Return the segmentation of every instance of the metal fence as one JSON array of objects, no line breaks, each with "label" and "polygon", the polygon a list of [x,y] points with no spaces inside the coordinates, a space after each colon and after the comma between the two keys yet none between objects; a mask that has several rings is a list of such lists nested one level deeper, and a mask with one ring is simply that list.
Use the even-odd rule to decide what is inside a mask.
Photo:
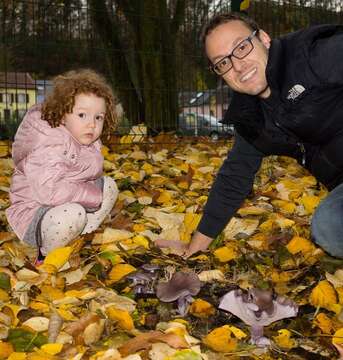
[{"label": "metal fence", "polygon": [[[199,38],[202,26],[213,14],[231,9],[231,2],[226,0],[135,0],[129,1],[103,0],[0,0],[0,136],[11,137],[26,110],[35,103],[43,101],[51,89],[53,76],[71,69],[89,67],[103,73],[113,85],[121,110],[121,122],[117,132],[124,133],[132,126],[142,123],[155,132],[176,130],[185,135],[224,135],[231,132],[230,128],[223,128],[218,122],[223,116],[230,102],[230,91],[221,80],[209,73]],[[247,12],[273,37],[311,25],[322,23],[343,23],[343,10],[340,0],[251,0]]]}]

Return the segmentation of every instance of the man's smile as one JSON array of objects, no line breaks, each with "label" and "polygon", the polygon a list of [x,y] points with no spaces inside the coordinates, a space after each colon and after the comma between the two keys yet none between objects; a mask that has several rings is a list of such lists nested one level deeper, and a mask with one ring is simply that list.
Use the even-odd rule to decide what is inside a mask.
[{"label": "man's smile", "polygon": [[243,75],[240,79],[240,82],[245,82],[252,78],[255,74],[257,72],[257,68],[255,67],[247,73]]}]

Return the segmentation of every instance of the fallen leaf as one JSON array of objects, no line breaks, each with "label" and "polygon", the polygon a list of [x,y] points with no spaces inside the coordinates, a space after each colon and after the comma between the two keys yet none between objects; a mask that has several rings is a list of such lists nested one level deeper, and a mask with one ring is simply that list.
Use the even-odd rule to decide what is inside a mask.
[{"label": "fallen leaf", "polygon": [[320,307],[327,308],[330,310],[330,306],[337,303],[337,296],[335,290],[330,283],[326,280],[321,280],[317,285],[312,291],[309,299],[310,303],[316,307]]},{"label": "fallen leaf", "polygon": [[129,264],[117,264],[115,265],[114,265],[109,274],[109,278],[111,282],[112,283],[120,281],[122,278],[132,272],[136,271],[136,268],[132,266]]},{"label": "fallen leaf", "polygon": [[295,340],[290,337],[292,337],[292,333],[289,330],[285,329],[282,329],[278,330],[278,335],[273,337],[273,339],[278,346],[285,349],[290,349],[296,346],[297,344]]},{"label": "fallen leaf", "polygon": [[44,260],[44,264],[47,265],[52,265],[56,267],[56,269],[60,269],[68,260],[73,250],[72,247],[61,247],[63,248],[58,248],[53,250],[48,254]]},{"label": "fallen leaf", "polygon": [[201,318],[207,318],[215,314],[215,309],[212,304],[211,304],[204,300],[200,299],[195,299],[192,303],[189,309],[189,312],[194,316]]},{"label": "fallen leaf", "polygon": [[134,329],[134,324],[131,316],[128,311],[119,309],[114,307],[115,306],[111,306],[107,308],[106,309],[106,313],[109,318],[117,322],[119,327],[125,330],[130,330]]},{"label": "fallen leaf", "polygon": [[237,340],[232,336],[233,334],[228,325],[224,325],[224,326],[217,328],[213,330],[203,339],[203,343],[210,347],[212,350],[220,352],[231,352],[235,350],[237,346]]},{"label": "fallen leaf", "polygon": [[169,334],[164,334],[158,331],[151,331],[153,332],[143,333],[129,340],[122,346],[118,349],[121,355],[125,357],[138,351],[142,350],[151,349],[152,343],[159,342],[167,343],[170,346],[174,348],[184,348],[189,347],[187,343],[183,338],[171,333]]}]

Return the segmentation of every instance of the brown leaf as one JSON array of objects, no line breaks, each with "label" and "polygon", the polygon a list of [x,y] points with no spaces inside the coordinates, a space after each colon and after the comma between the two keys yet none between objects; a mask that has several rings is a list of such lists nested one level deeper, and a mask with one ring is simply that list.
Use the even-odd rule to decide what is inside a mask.
[{"label": "brown leaf", "polygon": [[174,179],[174,181],[176,184],[180,182],[187,182],[189,187],[191,185],[193,177],[195,172],[193,168],[189,165],[188,167],[188,171],[186,175],[179,176]]},{"label": "brown leaf", "polygon": [[143,333],[134,338],[131,339],[118,349],[121,355],[125,357],[138,351],[142,350],[151,349],[152,343],[161,342],[166,343],[170,346],[174,348],[187,348],[188,344],[183,338],[177,335],[171,333],[165,334],[159,331],[152,331],[147,333]]},{"label": "brown leaf", "polygon": [[124,201],[123,201],[117,200],[119,201],[116,201],[115,205],[111,211],[110,215],[111,217],[112,218],[113,218],[121,212],[125,206]]},{"label": "brown leaf", "polygon": [[77,321],[75,321],[68,325],[64,330],[66,332],[72,336],[75,337],[81,334],[88,325],[94,322],[97,322],[100,318],[97,314],[91,313],[90,313],[83,316]]},{"label": "brown leaf", "polygon": [[132,228],[133,224],[131,219],[127,215],[125,216],[122,214],[118,214],[108,223],[112,226],[111,227],[116,229],[132,231]]}]

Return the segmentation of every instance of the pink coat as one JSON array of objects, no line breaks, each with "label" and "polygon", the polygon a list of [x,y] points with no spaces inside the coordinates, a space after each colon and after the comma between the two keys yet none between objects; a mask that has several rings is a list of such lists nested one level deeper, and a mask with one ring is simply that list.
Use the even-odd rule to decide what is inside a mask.
[{"label": "pink coat", "polygon": [[9,223],[21,241],[37,210],[42,206],[57,206],[69,202],[76,202],[89,209],[99,208],[102,201],[102,190],[95,184],[95,180],[102,176],[103,170],[103,157],[101,153],[101,144],[99,140],[89,146],[83,145],[74,139],[66,128],[62,125],[53,129],[47,122],[41,119],[40,105],[36,105],[27,112],[16,134],[12,149],[12,154],[15,166],[15,170],[12,179],[10,191],[11,206],[7,209],[6,213]]}]

